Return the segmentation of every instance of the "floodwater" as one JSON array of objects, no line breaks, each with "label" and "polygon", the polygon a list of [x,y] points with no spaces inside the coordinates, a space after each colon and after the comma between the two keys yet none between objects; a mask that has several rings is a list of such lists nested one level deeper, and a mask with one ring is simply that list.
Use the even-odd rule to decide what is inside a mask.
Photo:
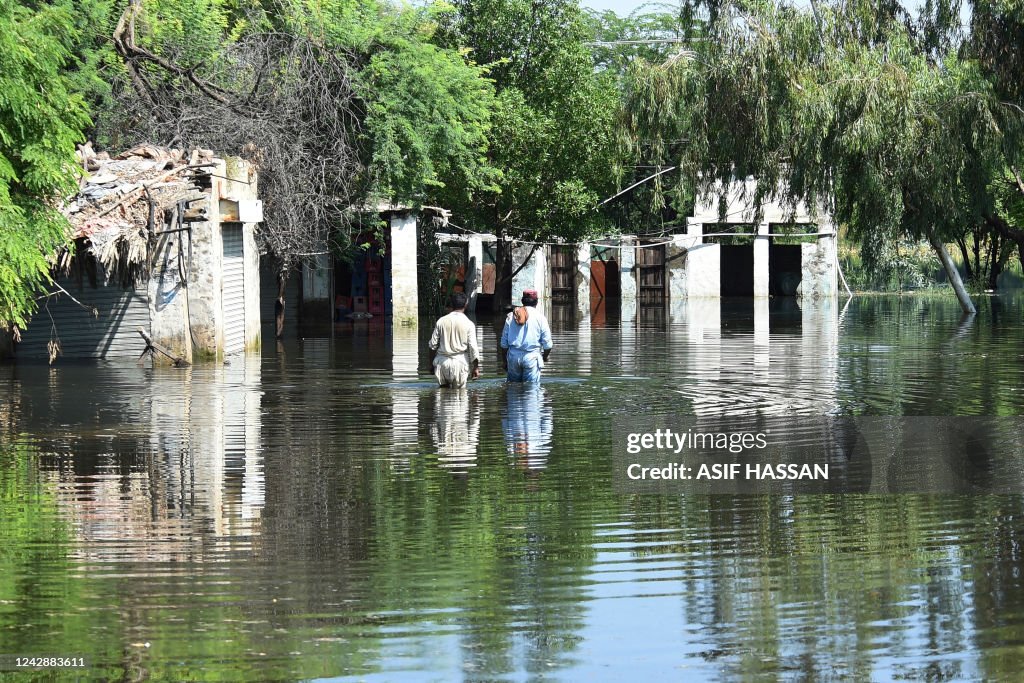
[{"label": "floodwater", "polygon": [[481,324],[486,378],[463,392],[435,390],[427,373],[425,321],[417,334],[364,321],[338,326],[332,338],[297,339],[221,367],[139,368],[129,364],[0,366],[0,655],[85,657],[85,669],[37,676],[104,680],[687,680],[1018,680],[1024,656],[1024,498],[1013,495],[682,496],[622,494],[613,490],[609,423],[622,415],[1024,415],[1024,300],[986,298],[976,320],[963,323],[951,298],[861,297],[826,307],[739,302],[693,304],[684,311],[642,309],[635,324],[608,323],[604,312],[585,325],[554,323],[555,352],[541,388],[507,387],[494,373],[494,329]]}]

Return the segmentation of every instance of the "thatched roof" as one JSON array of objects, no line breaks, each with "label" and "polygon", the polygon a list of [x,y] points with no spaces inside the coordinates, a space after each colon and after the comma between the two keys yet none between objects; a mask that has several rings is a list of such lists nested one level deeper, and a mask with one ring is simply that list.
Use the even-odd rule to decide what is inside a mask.
[{"label": "thatched roof", "polygon": [[[180,202],[203,198],[202,171],[213,165],[213,153],[208,150],[198,150],[187,156],[182,150],[141,145],[112,157],[106,153],[94,153],[90,143],[79,147],[78,158],[85,171],[78,194],[69,200],[61,210],[71,223],[72,237],[101,263],[108,274],[136,270],[146,262],[149,238],[163,229],[166,211]],[[67,254],[61,254],[60,264],[67,266]]]}]

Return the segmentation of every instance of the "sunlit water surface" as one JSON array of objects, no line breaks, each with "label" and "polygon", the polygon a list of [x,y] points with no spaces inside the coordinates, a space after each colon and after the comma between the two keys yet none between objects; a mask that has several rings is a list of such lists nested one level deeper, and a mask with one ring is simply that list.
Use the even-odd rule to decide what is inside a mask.
[{"label": "sunlit water surface", "polygon": [[608,323],[607,311],[582,324],[554,322],[556,348],[541,388],[507,387],[495,372],[495,330],[489,322],[480,324],[486,377],[464,392],[436,390],[427,372],[425,320],[416,333],[366,321],[339,325],[331,337],[266,343],[262,355],[185,369],[69,364],[0,366],[0,654],[83,656],[89,666],[76,675],[101,680],[284,680],[355,677],[364,680],[708,680],[839,679],[1018,680],[1024,656],[1024,504],[1019,496],[652,496],[616,494],[611,483],[610,422],[614,416],[643,414],[904,415],[1024,415],[1024,308],[1021,299],[986,299],[977,320],[962,322],[953,300],[942,298],[865,297],[827,307],[696,303],[684,311],[641,310],[636,324]]}]

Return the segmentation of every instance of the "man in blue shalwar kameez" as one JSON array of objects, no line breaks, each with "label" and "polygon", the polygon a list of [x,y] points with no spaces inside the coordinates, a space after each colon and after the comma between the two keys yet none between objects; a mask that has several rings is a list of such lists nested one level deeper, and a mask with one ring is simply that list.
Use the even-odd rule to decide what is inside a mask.
[{"label": "man in blue shalwar kameez", "polygon": [[515,308],[507,317],[502,334],[501,347],[505,352],[505,359],[508,382],[539,382],[544,363],[548,358],[552,347],[551,334],[548,322],[542,312],[537,309],[538,297],[536,290],[525,290],[522,297],[523,306]]}]

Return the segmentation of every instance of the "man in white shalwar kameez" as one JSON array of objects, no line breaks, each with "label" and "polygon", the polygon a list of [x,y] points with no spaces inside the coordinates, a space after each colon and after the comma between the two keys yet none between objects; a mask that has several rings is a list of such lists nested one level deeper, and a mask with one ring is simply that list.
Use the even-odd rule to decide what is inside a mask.
[{"label": "man in white shalwar kameez", "polygon": [[429,343],[431,351],[431,361],[438,384],[443,387],[465,387],[470,377],[475,379],[480,376],[479,362],[480,356],[474,323],[466,316],[464,311],[468,300],[464,293],[456,293],[451,296],[450,303],[451,312],[438,320]]}]

